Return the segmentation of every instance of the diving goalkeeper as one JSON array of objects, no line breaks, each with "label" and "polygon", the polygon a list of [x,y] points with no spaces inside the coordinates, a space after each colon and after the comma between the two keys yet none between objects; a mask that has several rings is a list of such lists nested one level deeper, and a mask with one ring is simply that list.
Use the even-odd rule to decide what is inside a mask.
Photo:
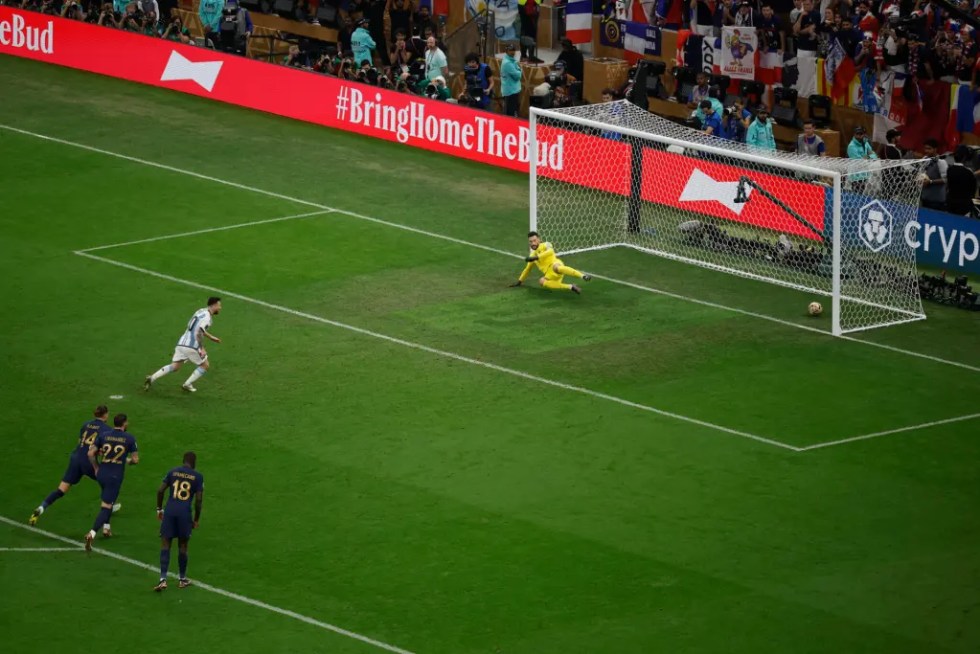
[{"label": "diving goalkeeper", "polygon": [[538,233],[532,230],[528,235],[530,255],[524,259],[527,263],[517,281],[511,287],[521,286],[535,265],[545,275],[539,279],[539,283],[542,287],[553,290],[570,290],[578,295],[582,290],[574,284],[563,284],[564,275],[570,275],[587,281],[591,281],[591,275],[585,274],[567,266],[559,259],[552,245],[548,242],[542,242]]}]

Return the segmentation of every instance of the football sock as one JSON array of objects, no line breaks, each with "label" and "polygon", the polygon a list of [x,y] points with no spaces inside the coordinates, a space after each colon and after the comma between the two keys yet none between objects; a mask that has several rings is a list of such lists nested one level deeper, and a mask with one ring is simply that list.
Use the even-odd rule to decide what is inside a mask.
[{"label": "football sock", "polygon": [[[111,528],[109,522],[105,522],[102,527],[103,531],[111,530]],[[111,517],[111,508],[109,511]]]},{"label": "football sock", "polygon": [[173,371],[173,366],[169,364],[164,366],[157,371],[151,375],[151,381],[154,382]]},{"label": "football sock", "polygon": [[183,552],[178,552],[179,573],[180,579],[186,579],[186,574],[188,559],[187,553]]},{"label": "football sock", "polygon": [[550,280],[545,280],[542,285],[545,289],[546,288],[553,290],[570,290],[572,285],[562,283],[558,281]]},{"label": "football sock", "polygon": [[170,560],[170,548],[160,549],[160,580],[166,579],[168,571]]},{"label": "football sock", "polygon": [[185,383],[185,385],[191,385],[203,376],[207,371],[207,370],[201,367],[197,367],[193,373],[190,376]]},{"label": "football sock", "polygon": [[111,508],[101,508],[99,513],[92,528],[92,531],[98,532],[100,528],[110,520],[111,514]]},{"label": "football sock", "polygon": [[65,495],[60,489],[56,489],[49,494],[42,503],[40,509],[45,509],[59,499]]},{"label": "football sock", "polygon": [[580,271],[563,265],[558,267],[558,273],[564,275],[568,275],[579,278],[583,278],[583,274]]}]

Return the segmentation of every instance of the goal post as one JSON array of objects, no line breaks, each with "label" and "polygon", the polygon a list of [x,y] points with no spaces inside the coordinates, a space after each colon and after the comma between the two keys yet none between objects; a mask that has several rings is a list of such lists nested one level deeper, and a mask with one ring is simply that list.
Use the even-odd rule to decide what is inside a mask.
[{"label": "goal post", "polygon": [[911,231],[916,225],[922,162],[839,159],[762,150],[708,135],[661,118],[625,100],[556,110],[531,109],[529,153],[537,153],[537,142],[562,143],[564,154],[559,165],[545,166],[530,156],[530,224],[565,254],[622,247],[831,299],[829,331],[836,335],[923,319]]}]

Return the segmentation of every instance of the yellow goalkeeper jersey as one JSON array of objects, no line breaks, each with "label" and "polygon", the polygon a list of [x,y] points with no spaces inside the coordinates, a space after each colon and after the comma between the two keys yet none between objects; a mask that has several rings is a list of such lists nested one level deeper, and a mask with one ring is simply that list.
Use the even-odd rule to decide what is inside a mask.
[{"label": "yellow goalkeeper jersey", "polygon": [[535,262],[528,262],[520,278],[523,281],[534,265],[543,273],[548,274],[551,270],[553,265],[556,261],[560,262],[557,258],[555,251],[550,242],[541,242],[537,248],[530,251],[530,256],[537,256],[538,258]]}]

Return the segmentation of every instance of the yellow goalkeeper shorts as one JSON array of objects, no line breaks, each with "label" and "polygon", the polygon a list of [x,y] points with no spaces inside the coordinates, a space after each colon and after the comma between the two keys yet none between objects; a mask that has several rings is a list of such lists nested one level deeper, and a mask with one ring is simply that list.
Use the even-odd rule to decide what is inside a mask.
[{"label": "yellow goalkeeper shorts", "polygon": [[564,275],[560,273],[554,271],[554,265],[561,266],[565,264],[560,260],[556,259],[552,264],[547,270],[544,275],[545,279],[549,281],[553,281],[562,282]]}]

